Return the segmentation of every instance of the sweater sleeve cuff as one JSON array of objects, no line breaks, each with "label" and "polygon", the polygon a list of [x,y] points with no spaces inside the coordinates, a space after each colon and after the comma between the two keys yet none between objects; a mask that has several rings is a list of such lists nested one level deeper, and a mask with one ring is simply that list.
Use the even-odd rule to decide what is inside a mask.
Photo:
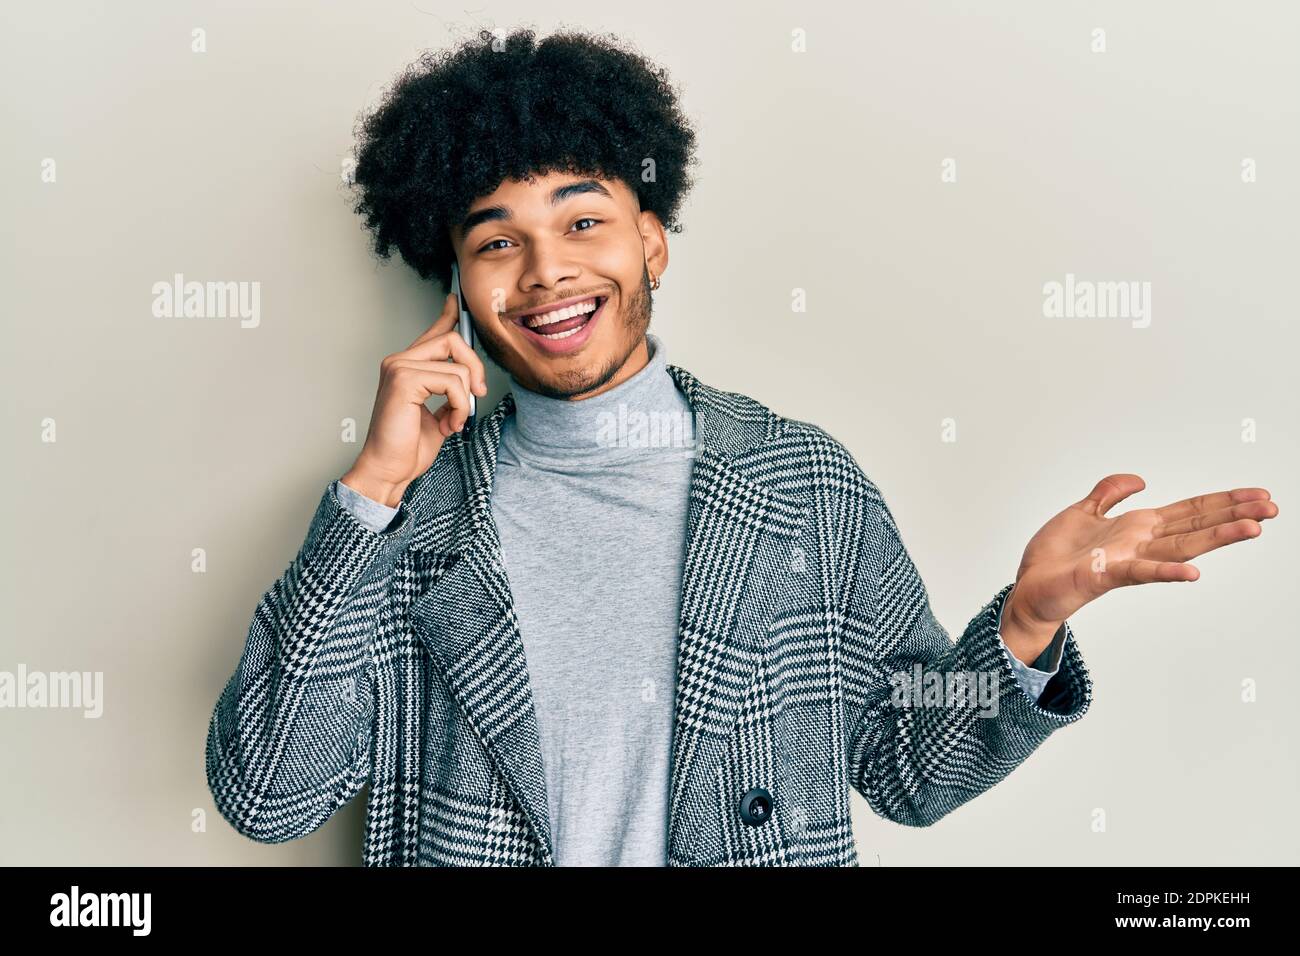
[{"label": "sweater sleeve cuff", "polygon": [[364,495],[344,483],[340,479],[336,479],[336,493],[340,503],[363,524],[376,533],[382,533],[389,528],[400,509],[400,505],[395,507],[387,506]]},{"label": "sweater sleeve cuff", "polygon": [[1066,634],[1066,627],[1064,623],[1058,629],[1051,642],[1035,660],[1032,665],[1026,665],[1014,655],[1006,644],[1002,634],[1003,611],[1009,599],[1010,591],[1006,598],[999,604],[997,629],[999,641],[1020,687],[1031,700],[1038,701],[1046,685],[1059,670],[1062,659]]}]

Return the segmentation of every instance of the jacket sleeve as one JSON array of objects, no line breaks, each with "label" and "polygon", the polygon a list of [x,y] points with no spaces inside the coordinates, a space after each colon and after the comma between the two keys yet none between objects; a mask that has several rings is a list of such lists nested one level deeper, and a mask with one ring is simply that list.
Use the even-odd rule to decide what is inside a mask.
[{"label": "jacket sleeve", "polygon": [[357,793],[369,777],[374,708],[372,638],[388,608],[394,562],[408,538],[413,519],[404,500],[390,530],[376,533],[342,505],[333,480],[320,500],[304,542],[293,561],[257,604],[238,666],[220,694],[207,731],[206,775],[218,811],[238,832],[259,842],[276,843],[298,838],[315,830]]},{"label": "jacket sleeve", "polygon": [[864,475],[865,488],[842,508],[840,527],[844,529],[848,571],[841,590],[849,782],[881,817],[909,826],[928,826],[1002,780],[1054,731],[1083,717],[1091,704],[1092,682],[1068,622],[1059,666],[1036,701],[1019,684],[998,631],[1002,606],[1014,584],[1004,585],[970,621],[956,644],[933,616],[926,588],[902,541],[891,511]]}]

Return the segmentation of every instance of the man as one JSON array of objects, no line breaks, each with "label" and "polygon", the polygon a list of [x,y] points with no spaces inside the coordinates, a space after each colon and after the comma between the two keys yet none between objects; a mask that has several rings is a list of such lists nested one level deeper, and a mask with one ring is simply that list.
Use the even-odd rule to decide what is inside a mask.
[{"label": "man", "polygon": [[1091,680],[1066,618],[1116,586],[1197,578],[1187,558],[1256,534],[1277,509],[1264,489],[1238,489],[1111,517],[1112,506],[1145,486],[1137,475],[1108,475],[1031,539],[1016,575],[974,616],[955,645],[932,615],[926,591],[882,495],[843,446],[817,426],[778,415],[753,398],[713,388],[667,360],[666,343],[649,332],[652,294],[669,264],[667,236],[687,187],[694,139],[661,72],[614,42],[566,33],[538,43],[528,30],[422,61],[366,122],[355,177],[380,256],[395,246],[421,275],[445,283],[454,261],[483,351],[510,376],[512,391],[466,430],[471,398],[487,394],[484,364],[456,333],[458,302],[450,295],[438,320],[406,349],[385,358],[367,439],[351,470],[326,488],[298,556],[258,604],[241,662],[218,702],[208,733],[207,773],[218,810],[240,833],[271,843],[307,835],[370,783],[363,861],[369,865],[858,865],[850,822],[851,788],[881,816],[909,826],[928,826],[1003,779],[1054,731],[1083,717],[1091,702]]}]

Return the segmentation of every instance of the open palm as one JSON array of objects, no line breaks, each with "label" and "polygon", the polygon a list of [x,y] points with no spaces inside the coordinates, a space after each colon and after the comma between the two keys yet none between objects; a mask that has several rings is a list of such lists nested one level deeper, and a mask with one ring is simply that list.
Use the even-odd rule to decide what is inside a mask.
[{"label": "open palm", "polygon": [[1085,604],[1114,588],[1147,583],[1198,580],[1200,571],[1187,561],[1205,552],[1260,535],[1261,522],[1279,513],[1266,488],[1242,488],[1196,496],[1156,508],[1137,509],[1111,518],[1106,513],[1117,503],[1146,487],[1142,478],[1133,474],[1112,474],[1100,480],[1088,496],[1057,514],[1029,541],[1017,573],[1015,592],[1016,615],[1022,624],[1062,622]]}]

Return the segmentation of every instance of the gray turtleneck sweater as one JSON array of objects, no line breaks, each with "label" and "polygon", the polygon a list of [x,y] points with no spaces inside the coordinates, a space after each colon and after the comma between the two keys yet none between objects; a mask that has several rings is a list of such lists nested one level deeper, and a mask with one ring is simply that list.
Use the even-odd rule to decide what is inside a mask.
[{"label": "gray turtleneck sweater", "polygon": [[[549,812],[557,865],[666,865],[669,779],[681,586],[695,430],[690,406],[668,372],[664,344],[648,333],[649,364],[613,389],[581,401],[559,400],[529,391],[510,376],[517,412],[506,418],[500,442],[491,508],[519,621],[541,740]],[[339,500],[373,531],[384,530],[398,512],[338,482]],[[1054,672],[1028,668],[1007,652],[1022,687],[1036,699]]]}]

